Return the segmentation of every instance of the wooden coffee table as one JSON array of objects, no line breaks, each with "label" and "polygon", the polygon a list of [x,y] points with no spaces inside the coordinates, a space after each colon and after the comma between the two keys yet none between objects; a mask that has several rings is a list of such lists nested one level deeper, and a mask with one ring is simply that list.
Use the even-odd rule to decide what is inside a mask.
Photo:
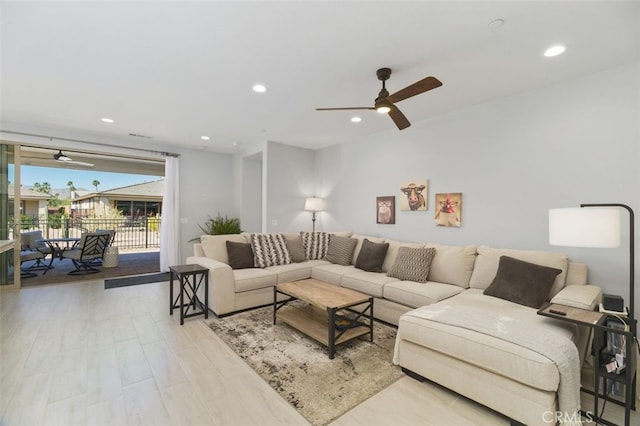
[{"label": "wooden coffee table", "polygon": [[[367,334],[373,342],[373,297],[362,293],[315,279],[306,279],[298,281],[282,283],[274,287],[274,301],[273,324],[278,319],[328,347],[330,360],[334,358],[335,346]],[[301,306],[285,306],[293,300],[300,300],[307,303]],[[278,294],[289,296],[287,299],[278,301]],[[342,321],[338,328],[334,325],[338,319]]]}]

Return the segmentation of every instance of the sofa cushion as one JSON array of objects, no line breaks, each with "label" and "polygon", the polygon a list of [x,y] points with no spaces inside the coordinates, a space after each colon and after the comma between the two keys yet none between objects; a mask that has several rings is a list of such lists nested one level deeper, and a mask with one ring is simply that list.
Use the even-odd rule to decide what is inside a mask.
[{"label": "sofa cushion", "polygon": [[400,247],[395,261],[392,267],[386,275],[397,278],[401,280],[413,281],[421,283],[425,283],[429,274],[430,264],[435,254],[435,248],[422,248]]},{"label": "sofa cushion", "polygon": [[314,260],[282,265],[277,265],[264,268],[267,270],[276,274],[277,276],[277,283],[281,283],[301,280],[304,279],[311,278],[311,270],[313,266],[327,263],[326,261],[320,260]]},{"label": "sofa cushion", "polygon": [[507,256],[501,256],[499,262],[498,270],[496,276],[490,285],[484,291],[485,295],[496,297],[526,306],[534,308],[540,308],[549,298],[551,288],[557,275],[561,273],[561,270],[523,261]]},{"label": "sofa cushion", "polygon": [[289,238],[285,236],[286,243],[290,256],[292,262],[302,262],[306,260],[305,249],[301,238],[299,234],[295,234],[295,238]]},{"label": "sofa cushion", "polygon": [[382,273],[370,272],[354,269],[354,272],[343,275],[341,285],[344,287],[348,288],[370,295],[381,298],[383,297],[383,287],[387,284],[398,281],[398,279],[391,277],[389,277]]},{"label": "sofa cushion", "polygon": [[299,232],[305,249],[305,256],[307,260],[312,260],[323,259],[326,255],[328,247],[330,234],[323,232]]},{"label": "sofa cushion", "polygon": [[358,270],[352,265],[347,265],[347,266],[329,263],[322,265],[312,267],[312,278],[319,279],[319,280],[338,285],[341,285],[343,276],[346,274],[354,272]]},{"label": "sofa cushion", "polygon": [[383,294],[385,299],[415,308],[432,304],[451,297],[465,290],[458,286],[433,282],[421,283],[410,281],[399,281],[384,285]]},{"label": "sofa cushion", "polygon": [[356,268],[371,272],[382,272],[382,264],[386,255],[386,252],[388,248],[388,243],[377,243],[371,242],[367,239],[364,239],[361,250],[355,264]]},{"label": "sofa cushion", "polygon": [[235,279],[235,291],[238,293],[258,289],[277,285],[277,276],[274,272],[259,268],[248,268],[246,269],[241,269],[233,270],[233,274]]},{"label": "sofa cushion", "polygon": [[393,265],[397,256],[400,247],[407,247],[420,248],[424,247],[424,243],[412,243],[399,241],[395,240],[388,239],[383,242],[389,243],[389,245],[382,267],[382,272],[388,272]]},{"label": "sofa cushion", "polygon": [[262,234],[254,233],[250,235],[254,258],[254,263],[256,267],[264,268],[268,266],[290,264],[291,260],[284,237],[280,234]]},{"label": "sofa cushion", "polygon": [[328,249],[325,258],[329,262],[341,265],[350,265],[352,260],[354,250],[357,240],[347,237],[343,237],[334,235],[330,235]]},{"label": "sofa cushion", "polygon": [[[407,340],[417,345],[426,347],[463,361],[538,389],[553,392],[557,391],[560,379],[557,366],[548,358],[536,352],[505,340],[464,328],[432,321],[422,317],[418,311],[431,307],[422,307],[406,313],[400,317],[397,339]],[[497,312],[513,321],[520,321],[524,326],[531,324],[548,329],[549,334],[556,333],[564,336],[575,342],[577,338],[577,329],[574,324],[550,320],[537,314],[535,309],[520,305],[498,298],[488,297],[482,294],[482,290],[470,289],[442,302],[444,309],[456,312],[459,306]]]},{"label": "sofa cushion", "polygon": [[352,264],[354,264],[358,257],[361,250],[364,239],[368,239],[370,242],[379,243],[384,243],[386,239],[378,237],[367,236],[356,234],[352,234],[354,235],[350,236],[358,241],[354,250]]},{"label": "sofa cushion", "polygon": [[490,285],[496,275],[498,268],[500,256],[507,256],[535,264],[561,269],[562,271],[555,279],[554,285],[551,287],[550,297],[554,296],[564,287],[565,283],[566,274],[568,267],[568,258],[566,254],[559,253],[529,250],[503,249],[492,248],[487,246],[478,246],[478,254],[469,284],[471,288],[485,289]]},{"label": "sofa cushion", "polygon": [[228,235],[204,235],[200,237],[201,245],[205,257],[222,262],[229,265],[229,260],[226,245],[226,241],[231,241],[241,243],[246,243],[247,241],[241,234],[230,234]]},{"label": "sofa cushion", "polygon": [[469,288],[469,281],[472,275],[477,252],[477,246],[473,245],[463,246],[451,246],[428,243],[424,247],[432,247],[436,249],[435,255],[431,263],[428,280],[431,281],[456,285],[465,288]]},{"label": "sofa cushion", "polygon": [[233,269],[254,268],[254,257],[252,249],[251,244],[247,243],[241,243],[229,241],[226,241],[226,245],[228,254],[229,261],[229,265]]}]

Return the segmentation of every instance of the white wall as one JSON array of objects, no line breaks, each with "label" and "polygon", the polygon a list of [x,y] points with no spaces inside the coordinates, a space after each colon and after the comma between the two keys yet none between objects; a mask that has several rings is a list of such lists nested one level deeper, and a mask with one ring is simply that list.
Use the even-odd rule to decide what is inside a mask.
[{"label": "white wall", "polygon": [[242,203],[240,213],[241,226],[243,231],[248,232],[262,232],[262,223],[263,199],[262,195],[263,181],[263,157],[262,152],[247,156],[242,158],[242,189],[241,193]]},{"label": "white wall", "polygon": [[239,212],[234,208],[233,197],[233,159],[231,155],[206,152],[208,151],[183,149],[177,151],[180,155],[180,174],[179,178],[180,198],[181,236],[182,243],[181,252],[182,260],[193,254],[193,243],[188,241],[203,234],[197,225],[202,224],[210,217],[215,217],[218,213],[222,216],[239,217]]},{"label": "white wall", "polygon": [[[482,104],[417,123],[404,131],[392,130],[363,139],[317,151],[316,159],[319,193],[327,197],[327,211],[320,214],[321,227],[328,230],[346,230],[407,240],[439,242],[449,244],[485,244],[498,247],[563,251],[573,260],[587,263],[590,268],[590,280],[612,293],[622,295],[628,304],[628,216],[623,212],[625,232],[621,249],[581,249],[549,246],[547,216],[549,207],[577,207],[580,203],[617,202],[630,205],[636,212],[640,211],[640,64],[636,63],[579,79]],[[463,192],[462,228],[443,228],[434,226],[434,195],[441,192]],[[412,179],[429,179],[428,212],[399,212],[400,183]],[[375,197],[396,195],[396,225],[378,225],[375,221]],[[640,297],[636,297],[636,312],[640,313]]]},{"label": "white wall", "polygon": [[315,185],[315,151],[272,142],[268,142],[264,160],[266,166],[264,175],[266,186],[266,191],[264,195],[267,201],[266,206],[266,232],[296,232],[302,230],[311,230],[311,213],[303,211],[305,197],[313,196],[316,192]]}]

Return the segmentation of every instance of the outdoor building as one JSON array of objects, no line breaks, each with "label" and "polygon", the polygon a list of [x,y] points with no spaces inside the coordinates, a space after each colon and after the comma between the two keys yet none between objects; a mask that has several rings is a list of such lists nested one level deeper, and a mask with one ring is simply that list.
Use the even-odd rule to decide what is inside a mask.
[{"label": "outdoor building", "polygon": [[[34,190],[21,187],[20,192],[21,203],[20,208],[21,215],[36,217],[41,220],[47,220],[48,212],[47,206],[49,200],[55,197],[48,193],[39,192]],[[13,211],[14,185],[8,185],[9,203],[10,201],[9,211]]]},{"label": "outdoor building", "polygon": [[143,183],[91,193],[75,198],[71,200],[71,213],[72,217],[83,217],[105,211],[107,206],[114,208],[122,212],[124,216],[133,220],[143,217],[154,217],[160,214],[164,189],[164,179],[160,179],[156,181]]}]

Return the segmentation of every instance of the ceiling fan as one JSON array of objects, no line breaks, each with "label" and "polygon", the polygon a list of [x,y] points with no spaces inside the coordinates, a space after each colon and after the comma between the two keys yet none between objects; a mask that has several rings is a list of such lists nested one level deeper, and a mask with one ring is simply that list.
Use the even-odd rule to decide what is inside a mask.
[{"label": "ceiling fan", "polygon": [[60,149],[59,152],[53,155],[53,157],[56,161],[71,164],[88,167],[94,167],[94,164],[85,162],[71,160],[73,159],[65,155]]},{"label": "ceiling fan", "polygon": [[382,81],[382,88],[374,102],[374,107],[348,107],[326,108],[316,108],[317,111],[348,110],[375,110],[380,113],[388,113],[391,118],[399,129],[402,130],[410,126],[410,123],[406,117],[394,104],[398,102],[436,88],[443,85],[437,78],[430,76],[408,86],[390,95],[386,88],[385,83],[390,77],[392,72],[391,68],[382,68],[377,70],[376,74],[378,79]]}]

